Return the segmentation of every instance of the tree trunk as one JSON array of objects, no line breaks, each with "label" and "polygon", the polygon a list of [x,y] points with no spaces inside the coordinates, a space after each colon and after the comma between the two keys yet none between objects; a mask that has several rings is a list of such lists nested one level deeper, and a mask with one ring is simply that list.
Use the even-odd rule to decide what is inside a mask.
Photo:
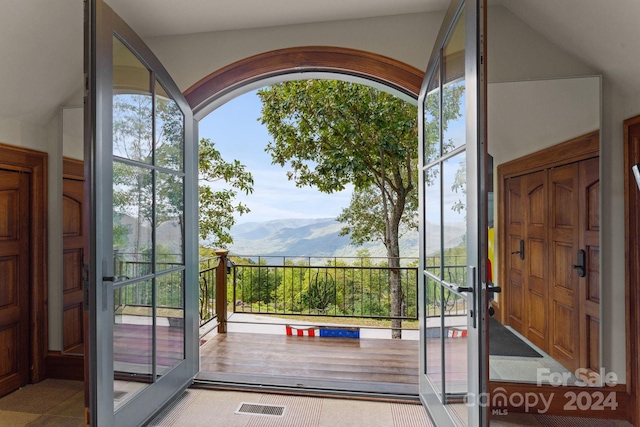
[{"label": "tree trunk", "polygon": [[400,277],[399,238],[398,225],[399,221],[393,221],[393,223],[387,225],[389,228],[387,235],[388,239],[386,247],[389,267],[389,281],[391,292],[392,339],[402,339],[402,321],[400,317],[402,316],[403,294]]}]

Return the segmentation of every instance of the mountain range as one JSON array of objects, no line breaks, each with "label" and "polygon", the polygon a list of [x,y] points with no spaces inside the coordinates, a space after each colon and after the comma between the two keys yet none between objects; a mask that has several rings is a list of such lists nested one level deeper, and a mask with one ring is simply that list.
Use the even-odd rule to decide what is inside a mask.
[{"label": "mountain range", "polygon": [[[356,246],[351,245],[349,236],[340,236],[340,231],[344,225],[331,218],[319,218],[317,219],[287,219],[237,224],[230,230],[235,242],[229,247],[231,254],[249,256],[255,255],[288,256],[345,257],[357,256],[357,252],[362,249],[367,249],[372,257],[386,257],[386,250],[383,244],[379,242]],[[402,236],[400,242],[400,253],[402,257],[418,257],[418,231],[411,231]],[[450,238],[445,247],[452,247],[462,242],[465,230],[465,224],[452,226],[447,234]],[[428,224],[429,228],[435,230],[436,226]]]}]

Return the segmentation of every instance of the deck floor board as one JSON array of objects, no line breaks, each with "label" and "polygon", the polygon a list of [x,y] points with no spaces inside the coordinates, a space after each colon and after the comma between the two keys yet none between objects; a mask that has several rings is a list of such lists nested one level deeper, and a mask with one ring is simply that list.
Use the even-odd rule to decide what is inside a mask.
[{"label": "deck floor board", "polygon": [[325,337],[291,336],[284,335],[236,332],[216,335],[200,347],[200,369],[203,378],[215,378],[217,373],[226,375],[235,373],[245,378],[253,375],[258,381],[266,376],[278,378],[289,378],[295,383],[303,379],[310,380],[338,382],[342,381],[362,383],[362,390],[371,391],[371,384],[381,384],[406,385],[408,389],[417,389],[419,377],[419,343],[415,340],[364,339]]}]

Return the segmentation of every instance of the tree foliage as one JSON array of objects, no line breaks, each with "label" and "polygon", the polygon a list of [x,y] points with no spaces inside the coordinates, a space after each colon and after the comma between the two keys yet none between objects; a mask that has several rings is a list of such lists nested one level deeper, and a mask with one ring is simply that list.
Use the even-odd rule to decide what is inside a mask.
[{"label": "tree foliage", "polygon": [[[209,241],[210,246],[223,247],[233,242],[230,230],[235,223],[234,214],[242,215],[250,211],[246,204],[234,201],[238,191],[242,191],[246,194],[252,193],[254,181],[251,173],[237,159],[230,162],[224,160],[212,141],[203,137],[199,145],[199,177],[201,184],[199,188],[199,199],[200,203],[199,220],[200,239]],[[215,189],[206,184],[220,182],[225,182],[229,188]]]},{"label": "tree foliage", "polygon": [[[155,96],[155,136],[153,130],[153,97],[149,94],[119,94],[114,97],[114,118],[113,141],[115,155],[144,164],[152,164],[179,172],[184,171],[184,130],[184,116],[174,100],[161,96]],[[142,251],[148,242],[141,240],[141,236],[128,236],[132,231],[139,235],[142,228],[165,222],[175,222],[184,227],[182,215],[184,208],[184,178],[179,174],[149,171],[126,163],[114,162],[114,212],[118,220],[114,225],[114,241],[117,246],[127,248],[136,253]],[[211,245],[221,247],[233,242],[229,230],[235,224],[234,214],[241,215],[249,211],[247,206],[234,200],[239,190],[247,194],[253,192],[253,177],[237,159],[230,162],[224,160],[212,141],[202,138],[198,148],[200,223],[200,237]],[[125,216],[133,217],[137,223],[135,229],[119,220]],[[222,181],[227,188],[219,188]],[[217,185],[216,190],[208,184]]]},{"label": "tree foliage", "polygon": [[[343,190],[350,182],[354,187],[351,202],[338,218],[344,225],[342,232],[350,235],[353,244],[379,240],[385,245],[392,273],[390,279],[392,294],[392,317],[400,317],[404,298],[395,269],[399,266],[399,238],[404,231],[416,228],[418,203],[417,187],[418,173],[418,116],[416,107],[403,99],[364,85],[334,80],[302,80],[277,84],[258,91],[263,104],[261,122],[265,124],[272,138],[266,149],[271,154],[273,163],[289,167],[288,177],[299,186],[312,186],[325,193]],[[445,95],[450,107],[443,113],[443,125],[460,116],[459,102],[463,89],[451,87]],[[432,156],[439,150],[436,145],[440,132],[439,124],[429,124],[425,131],[425,159]],[[439,118],[439,100],[432,97],[427,100],[426,113]],[[400,321],[393,321],[393,337],[400,337]]]}]

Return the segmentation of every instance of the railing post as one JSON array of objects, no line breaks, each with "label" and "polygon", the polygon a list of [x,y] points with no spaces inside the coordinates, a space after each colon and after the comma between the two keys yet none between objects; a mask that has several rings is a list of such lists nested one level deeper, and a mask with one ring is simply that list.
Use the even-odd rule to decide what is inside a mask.
[{"label": "railing post", "polygon": [[227,258],[228,250],[216,250],[215,252],[219,259],[216,274],[216,312],[218,320],[218,333],[227,333]]}]

